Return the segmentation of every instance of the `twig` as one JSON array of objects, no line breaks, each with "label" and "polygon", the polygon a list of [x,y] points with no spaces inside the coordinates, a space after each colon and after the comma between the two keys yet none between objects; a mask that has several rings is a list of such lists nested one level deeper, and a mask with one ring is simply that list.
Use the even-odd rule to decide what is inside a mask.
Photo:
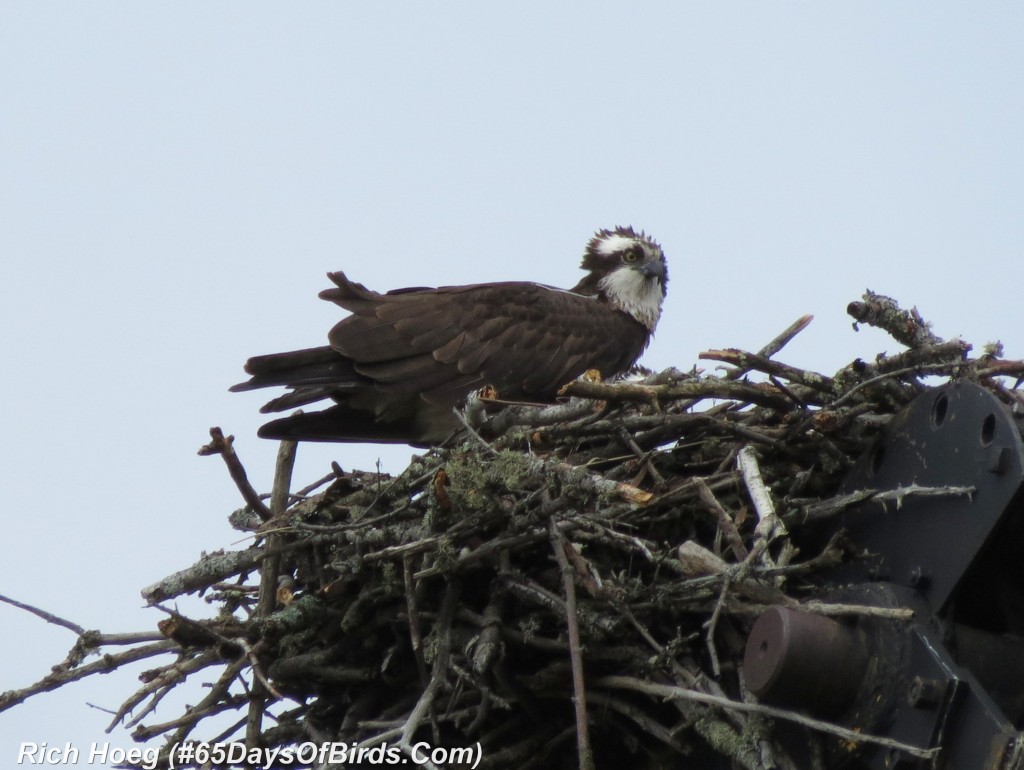
[{"label": "twig", "polygon": [[[263,672],[258,658],[258,654],[261,642],[254,646],[250,645],[245,639],[239,639],[235,640],[242,648],[246,656],[250,663],[253,673],[257,681],[265,691],[271,694],[276,699],[281,700],[284,696],[272,685]],[[247,725],[252,723],[252,707],[256,700],[250,701],[250,713],[247,719]],[[257,722],[257,738],[259,723]],[[262,702],[260,711],[262,712]],[[254,691],[253,696],[257,695]]]},{"label": "twig", "polygon": [[[833,393],[834,383],[832,378],[775,361],[765,356],[731,348],[722,350],[707,350],[698,354],[699,359],[722,361],[733,365],[743,372],[754,370],[795,382],[828,394]],[[731,370],[724,375],[729,379],[737,379],[733,375],[736,370]]]},{"label": "twig", "polygon": [[605,383],[576,380],[562,387],[561,394],[604,400],[649,403],[694,398],[729,398],[787,412],[792,404],[771,386],[734,382],[717,378],[707,377],[696,381],[651,386],[629,383]]},{"label": "twig", "polygon": [[206,696],[179,717],[170,721],[154,725],[137,727],[132,734],[135,739],[141,741],[176,729],[174,739],[168,745],[184,739],[202,719],[232,709],[237,709],[248,699],[243,696],[233,696],[229,694],[229,688],[249,662],[244,655],[235,660],[227,664],[215,683],[211,686]]},{"label": "twig", "polygon": [[[813,320],[813,316],[808,314],[801,317],[758,351],[757,355],[767,359],[779,352],[786,345]],[[741,379],[749,370],[740,367],[736,367],[725,374],[724,379],[731,381]],[[687,409],[697,403],[698,399],[680,401],[680,407]]]},{"label": "twig", "polygon": [[905,499],[911,497],[972,497],[976,490],[975,486],[955,486],[929,487],[911,484],[888,490],[866,489],[857,490],[843,495],[809,504],[794,512],[785,514],[784,519],[794,523],[798,522],[803,523],[818,521],[837,515],[860,503],[872,502],[884,505],[888,502],[894,502],[898,510]]},{"label": "twig", "polygon": [[677,556],[682,567],[682,573],[689,577],[697,577],[723,574],[729,569],[729,565],[719,556],[692,540],[687,540],[677,548]]},{"label": "twig", "polygon": [[916,308],[906,311],[901,309],[894,299],[868,290],[863,295],[863,302],[851,302],[847,308],[848,314],[855,318],[857,322],[864,323],[883,329],[895,339],[908,347],[919,347],[925,345],[942,343],[942,339],[930,331],[930,325],[922,319]]},{"label": "twig", "polygon": [[758,515],[764,536],[768,536],[774,532],[776,527],[776,518],[775,507],[762,476],[755,452],[749,445],[742,448],[738,453],[737,464]]},{"label": "twig", "polygon": [[931,366],[963,367],[966,355],[973,347],[960,339],[953,339],[948,341],[911,348],[893,355],[877,357],[869,367],[880,373],[887,373]]},{"label": "twig", "polygon": [[[251,692],[246,727],[246,744],[248,748],[259,747],[263,716],[268,693],[278,700],[282,697],[263,675],[256,652],[261,647],[260,642],[251,647],[247,641],[243,640],[247,657],[250,661],[255,678]],[[285,440],[280,442],[275,469],[274,482],[271,495],[271,521],[283,519],[288,502],[291,479],[297,452],[297,442]],[[280,574],[281,555],[264,558],[260,567],[260,590],[255,614],[258,619],[266,619],[273,611],[277,601],[278,578]],[[281,534],[272,533],[267,536],[266,549],[271,550],[281,543]]]},{"label": "twig", "polygon": [[427,687],[428,681],[426,667],[422,646],[422,635],[420,629],[420,618],[417,606],[414,573],[411,554],[402,557],[403,571],[403,578],[406,600],[406,605],[409,622],[410,643],[414,655],[422,686]]},{"label": "twig", "polygon": [[829,409],[835,409],[851,400],[855,394],[871,386],[887,381],[894,381],[905,375],[948,372],[963,367],[961,362],[941,362],[940,363],[915,365],[901,369],[889,371],[859,382],[829,404]]},{"label": "twig", "polygon": [[586,422],[600,417],[599,413],[595,411],[593,401],[577,399],[553,405],[518,405],[501,411],[485,420],[481,426],[481,431],[488,435],[495,436],[500,435],[517,426],[529,426],[534,429],[552,425],[580,427],[582,420]]},{"label": "twig", "polygon": [[740,536],[733,519],[721,504],[703,478],[698,477],[694,479],[701,500],[716,516],[720,530],[738,562],[744,561],[749,553]]},{"label": "twig", "polygon": [[[667,729],[655,719],[645,713],[635,705],[620,698],[616,698],[605,693],[591,692],[588,697],[590,701],[599,706],[608,708],[621,714],[629,719],[645,732],[665,744],[679,752],[685,754],[685,750],[672,730]],[[666,763],[659,766],[664,767],[672,766]]]},{"label": "twig", "polygon": [[111,731],[132,711],[148,697],[149,702],[139,713],[135,713],[132,718],[125,726],[130,728],[138,724],[155,709],[164,696],[169,693],[175,684],[186,679],[189,675],[212,665],[222,663],[222,659],[217,649],[208,649],[189,659],[180,659],[151,673],[144,677],[145,684],[124,702],[114,714],[113,718],[107,728],[107,732]]},{"label": "twig", "polygon": [[179,596],[204,590],[210,586],[235,575],[252,569],[264,560],[280,554],[302,549],[310,549],[327,541],[323,535],[315,534],[304,540],[298,540],[273,546],[253,547],[238,551],[220,551],[205,555],[192,566],[166,577],[154,584],[143,589],[141,593],[147,604],[152,605]]},{"label": "twig", "polygon": [[731,573],[725,572],[723,580],[718,599],[717,599],[709,621],[706,623],[707,628],[705,638],[706,645],[711,662],[713,674],[717,678],[721,676],[721,669],[714,638],[717,625],[725,601],[731,587]]},{"label": "twig", "polygon": [[463,412],[458,407],[453,407],[452,412],[469,435],[486,451],[492,455],[498,455],[497,450],[488,443],[470,424]]},{"label": "twig", "polygon": [[48,623],[60,626],[72,631],[81,637],[87,631],[77,624],[31,605],[0,595],[0,601],[26,611],[37,616]]},{"label": "twig", "polygon": [[211,427],[210,432],[212,441],[198,450],[199,456],[207,456],[218,453],[223,459],[232,478],[246,503],[264,520],[269,519],[272,515],[270,510],[263,502],[248,480],[246,472],[233,448],[234,435],[225,436],[220,427]]},{"label": "twig", "polygon": [[759,714],[768,717],[792,722],[815,730],[833,735],[855,744],[868,743],[898,750],[922,759],[931,759],[938,755],[940,748],[923,748],[881,736],[871,735],[803,715],[796,712],[757,703],[746,703],[681,687],[655,683],[627,676],[612,675],[598,678],[593,686],[638,691],[669,700],[681,700],[706,704],[736,711]]},{"label": "twig", "polygon": [[758,355],[769,358],[777,353],[813,321],[814,316],[810,314],[805,314],[799,318],[765,346],[758,351]]},{"label": "twig", "polygon": [[1015,377],[1016,379],[1024,378],[1024,360],[991,360],[985,362],[977,372],[980,377],[1005,376]]},{"label": "twig", "polygon": [[[436,625],[437,641],[437,651],[433,663],[430,680],[410,714],[401,730],[398,746],[407,755],[412,756],[412,742],[416,732],[429,711],[445,679],[452,644],[451,635],[451,625],[455,615],[460,588],[458,583],[452,582],[448,585]],[[437,769],[428,762],[425,766]]]},{"label": "twig", "polygon": [[913,620],[916,614],[913,610],[906,608],[893,608],[864,605],[822,602],[814,600],[810,600],[794,605],[797,609],[827,616],[849,616],[876,617],[894,620],[908,621]]},{"label": "twig", "polygon": [[745,564],[763,555],[770,566],[774,566],[767,554],[767,547],[775,537],[787,535],[786,527],[776,513],[774,504],[762,476],[755,452],[751,446],[747,445],[740,450],[737,457],[737,464],[760,520],[755,529],[756,540]]},{"label": "twig", "polygon": [[292,498],[296,498],[301,499],[306,497],[311,493],[325,484],[339,479],[343,475],[339,466],[337,471],[333,470],[331,472],[293,493]]},{"label": "twig", "polygon": [[172,641],[167,640],[129,649],[121,653],[105,655],[100,659],[91,663],[68,669],[57,669],[35,683],[25,688],[0,693],[0,713],[35,695],[54,690],[71,682],[77,681],[98,673],[108,673],[117,669],[124,665],[158,655],[177,650],[179,646]]},{"label": "twig", "polygon": [[566,616],[574,695],[574,704],[576,720],[577,743],[580,770],[595,770],[594,758],[590,742],[583,665],[583,651],[577,617],[576,595],[574,578],[575,572],[567,556],[566,550],[571,547],[558,527],[553,516],[549,521],[549,532],[552,548],[561,573],[566,605]]}]

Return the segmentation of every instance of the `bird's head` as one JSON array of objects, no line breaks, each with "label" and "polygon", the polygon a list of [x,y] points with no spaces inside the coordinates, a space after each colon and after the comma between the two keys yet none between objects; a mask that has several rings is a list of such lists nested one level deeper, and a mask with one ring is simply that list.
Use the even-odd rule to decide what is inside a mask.
[{"label": "bird's head", "polygon": [[588,273],[573,290],[579,293],[599,296],[634,318],[653,332],[659,319],[668,281],[667,263],[660,245],[642,231],[638,233],[631,227],[617,227],[612,230],[602,229],[588,242],[581,266]]}]

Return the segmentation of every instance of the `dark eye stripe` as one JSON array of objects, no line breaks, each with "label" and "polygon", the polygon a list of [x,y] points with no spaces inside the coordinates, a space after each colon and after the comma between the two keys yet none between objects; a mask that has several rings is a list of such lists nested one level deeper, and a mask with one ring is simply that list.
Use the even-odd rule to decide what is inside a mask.
[{"label": "dark eye stripe", "polygon": [[638,246],[629,249],[623,252],[622,258],[626,261],[631,262],[635,262],[640,260],[644,257],[641,248]]}]

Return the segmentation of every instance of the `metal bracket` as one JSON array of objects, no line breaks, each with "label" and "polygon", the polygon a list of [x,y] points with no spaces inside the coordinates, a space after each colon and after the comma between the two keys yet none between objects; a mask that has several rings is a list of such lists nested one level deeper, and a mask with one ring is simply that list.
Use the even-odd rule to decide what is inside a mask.
[{"label": "metal bracket", "polygon": [[[921,748],[942,747],[939,761],[930,764],[895,751],[868,747],[852,754],[847,746],[833,746],[833,764],[880,770],[929,766],[949,770],[1007,770],[1024,765],[1024,748],[1017,728],[1024,720],[1024,447],[1021,421],[989,391],[969,381],[958,381],[924,393],[895,418],[869,452],[860,459],[839,490],[840,495],[864,490],[895,491],[916,487],[971,488],[971,495],[907,495],[885,506],[869,498],[847,510],[833,528],[844,528],[858,555],[831,575],[834,601],[913,609],[916,617],[910,624],[865,617],[846,625],[827,619],[802,617],[790,608],[770,607],[754,625],[747,642],[745,669],[750,690],[766,701],[804,709],[861,730],[884,735]],[[821,687],[824,675],[834,687]]]},{"label": "metal bracket", "polygon": [[840,523],[867,558],[854,562],[837,576],[842,582],[863,582],[879,579],[916,588],[936,614],[943,609],[1007,511],[1013,507],[1024,480],[1024,447],[1019,426],[1008,410],[991,392],[969,381],[957,381],[922,395],[897,417],[874,447],[859,461],[838,491],[842,494],[864,489],[896,490],[914,485],[926,487],[974,487],[972,496],[920,497],[909,495],[896,505],[865,502],[846,511]]}]

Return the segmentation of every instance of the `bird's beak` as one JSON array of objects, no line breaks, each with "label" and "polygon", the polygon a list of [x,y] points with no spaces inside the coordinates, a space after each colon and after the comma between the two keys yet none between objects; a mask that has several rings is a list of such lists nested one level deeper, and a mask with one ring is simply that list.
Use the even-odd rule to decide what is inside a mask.
[{"label": "bird's beak", "polygon": [[644,263],[636,268],[645,278],[649,278],[656,277],[659,281],[663,281],[665,277],[665,266],[662,260],[656,259]]}]

